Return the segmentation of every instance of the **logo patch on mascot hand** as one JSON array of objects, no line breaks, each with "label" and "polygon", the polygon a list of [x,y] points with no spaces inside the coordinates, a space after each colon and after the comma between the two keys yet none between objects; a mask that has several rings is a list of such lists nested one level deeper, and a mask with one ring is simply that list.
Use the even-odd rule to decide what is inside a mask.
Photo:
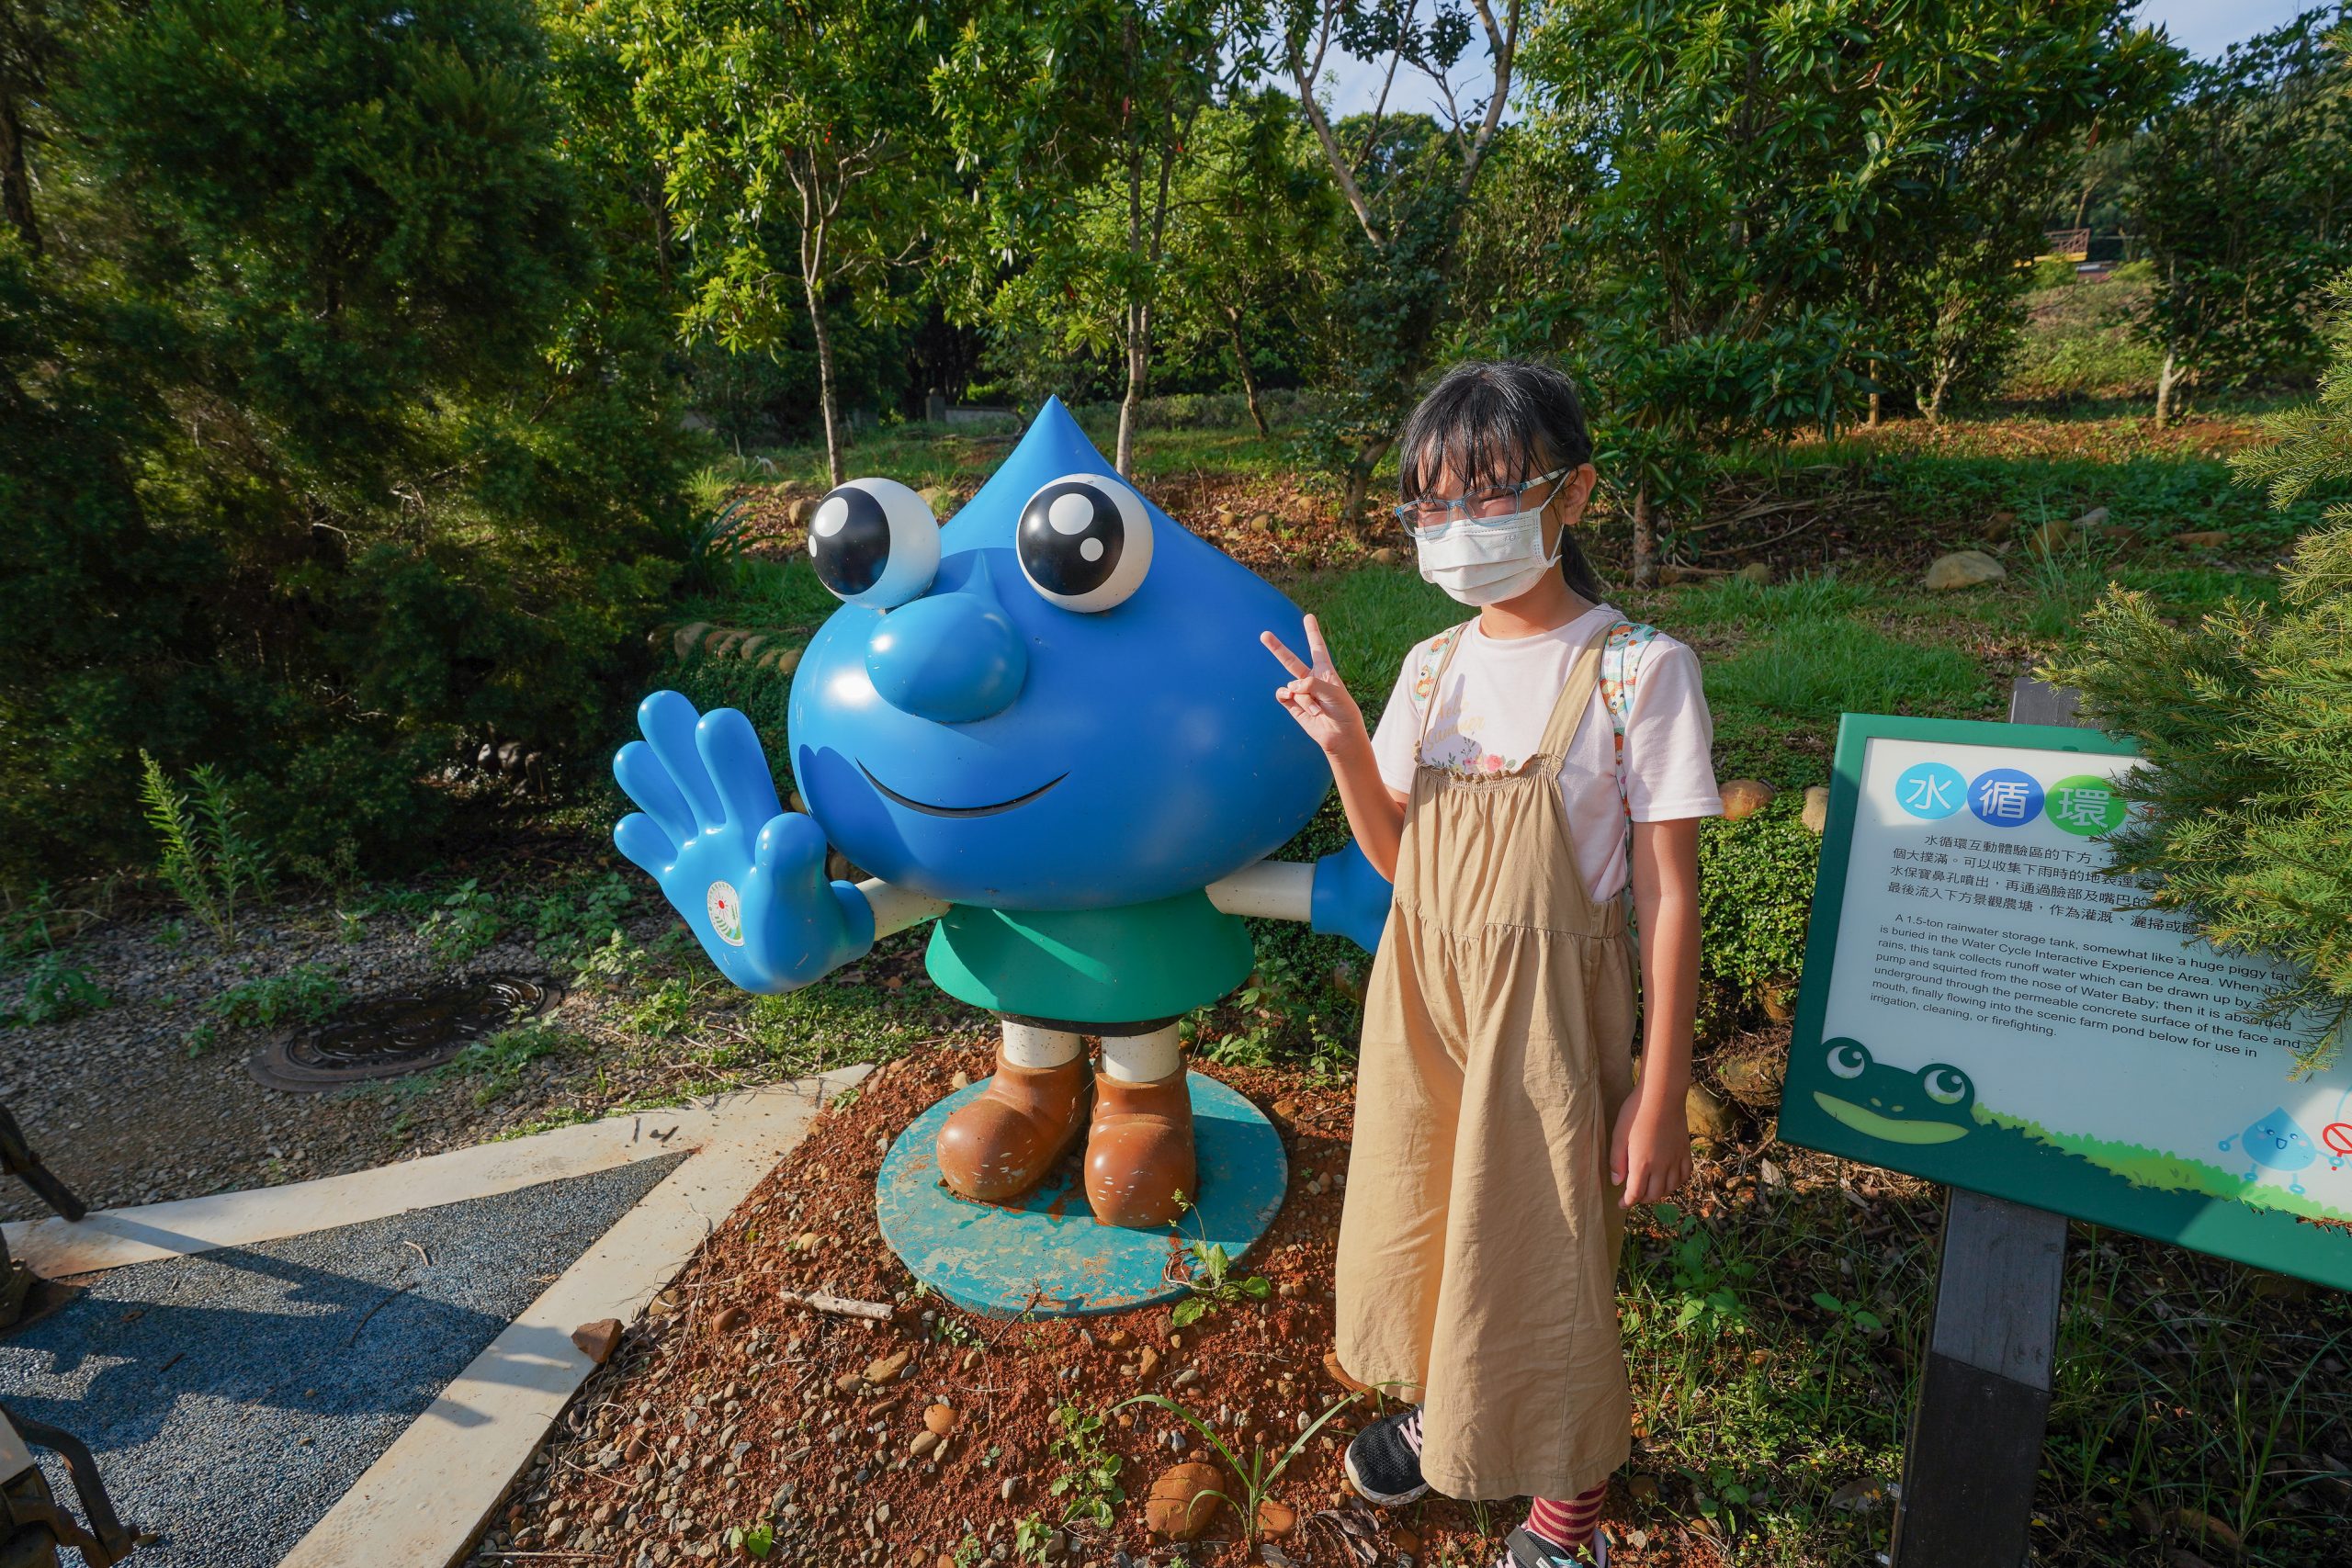
[{"label": "logo patch on mascot hand", "polygon": [[717,881],[710,885],[707,894],[707,908],[712,928],[718,936],[729,945],[741,946],[744,942],[740,898],[736,889],[727,881]]}]

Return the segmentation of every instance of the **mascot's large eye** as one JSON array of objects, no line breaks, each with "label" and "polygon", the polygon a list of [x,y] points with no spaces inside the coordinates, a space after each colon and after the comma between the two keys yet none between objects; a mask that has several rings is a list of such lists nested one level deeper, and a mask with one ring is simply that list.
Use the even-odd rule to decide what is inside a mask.
[{"label": "mascot's large eye", "polygon": [[1023,508],[1016,533],[1016,554],[1024,575],[1042,596],[1064,608],[1083,612],[1105,611],[1125,601],[1144,581],[1151,560],[1154,531],[1139,496],[1122,480],[1101,475],[1071,475],[1037,490]]},{"label": "mascot's large eye", "polygon": [[1931,1100],[1941,1105],[1956,1105],[1968,1097],[1971,1080],[1960,1070],[1947,1065],[1934,1064],[1921,1069],[1920,1077],[1925,1091]]},{"label": "mascot's large eye", "polygon": [[1855,1041],[1844,1040],[1832,1043],[1827,1058],[1828,1068],[1836,1077],[1848,1079],[1858,1078],[1871,1063],[1867,1049]]},{"label": "mascot's large eye", "polygon": [[819,578],[832,593],[849,603],[887,610],[917,597],[931,585],[940,559],[939,527],[927,503],[910,488],[888,479],[859,479],[833,490],[820,501],[810,518],[808,547]]}]

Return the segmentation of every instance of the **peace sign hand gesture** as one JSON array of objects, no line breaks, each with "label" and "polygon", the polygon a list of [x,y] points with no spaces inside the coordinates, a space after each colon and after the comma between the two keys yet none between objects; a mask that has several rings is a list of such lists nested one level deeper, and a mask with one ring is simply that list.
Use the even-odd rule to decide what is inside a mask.
[{"label": "peace sign hand gesture", "polygon": [[1276,698],[1326,754],[1335,754],[1353,741],[1367,739],[1362,713],[1336,670],[1315,615],[1305,616],[1305,631],[1312,663],[1304,662],[1271,631],[1261,633],[1261,640],[1295,679],[1276,689]]}]

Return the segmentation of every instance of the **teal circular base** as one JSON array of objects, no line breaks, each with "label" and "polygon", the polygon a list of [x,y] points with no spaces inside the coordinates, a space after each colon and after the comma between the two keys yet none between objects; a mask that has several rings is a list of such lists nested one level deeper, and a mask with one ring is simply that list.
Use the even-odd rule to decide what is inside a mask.
[{"label": "teal circular base", "polygon": [[1081,1183],[1082,1140],[1034,1192],[1014,1202],[990,1205],[960,1198],[944,1187],[937,1165],[936,1138],[948,1114],[986,1089],[986,1079],[951,1094],[916,1118],[891,1145],[877,1178],[877,1211],[881,1235],[916,1278],[958,1306],[981,1314],[1065,1316],[1120,1312],[1175,1299],[1185,1290],[1169,1275],[1182,1273],[1193,1241],[1221,1247],[1235,1261],[1264,1235],[1279,1210],[1287,1186],[1286,1157],[1277,1131],[1248,1100],[1212,1077],[1192,1072],[1188,1077],[1201,1188],[1178,1227],[1138,1231],[1099,1224],[1089,1208]]}]

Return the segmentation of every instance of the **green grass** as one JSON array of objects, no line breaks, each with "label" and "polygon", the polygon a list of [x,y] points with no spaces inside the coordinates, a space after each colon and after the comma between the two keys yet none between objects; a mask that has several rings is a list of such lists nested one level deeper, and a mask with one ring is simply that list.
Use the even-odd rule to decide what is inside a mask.
[{"label": "green grass", "polygon": [[[1663,1204],[1638,1224],[1627,1248],[1624,1328],[1644,1437],[1631,1470],[1658,1482],[1657,1501],[1634,1504],[1630,1528],[1706,1517],[1728,1539],[1728,1560],[1740,1565],[1829,1565],[1868,1561],[1886,1545],[1887,1504],[1855,1507],[1858,1495],[1900,1478],[1903,1427],[1915,1400],[1935,1276],[1935,1206],[1927,1201],[1877,1197],[1869,1173],[1855,1171],[1862,1206],[1826,1184],[1760,1198],[1758,1184],[1735,1178],[1733,1203],[1700,1216]],[[2205,1514],[2244,1540],[2245,1563],[2300,1568],[2333,1561],[2341,1527],[2301,1458],[2352,1449],[2352,1390],[2343,1371],[2352,1324],[2343,1303],[2233,1264],[2078,1224],[2070,1250],[2047,1454],[2035,1502],[2037,1561],[2103,1568],[2169,1562],[2144,1524]],[[2233,1555],[2211,1546],[2201,1555],[2218,1564]]]},{"label": "green grass", "polygon": [[1375,567],[1348,571],[1327,571],[1292,579],[1282,585],[1302,610],[1316,615],[1336,666],[1364,713],[1368,725],[1376,725],[1406,657],[1414,645],[1468,617],[1471,613],[1409,570]]},{"label": "green grass", "polygon": [[2086,425],[2081,442],[2054,441],[2048,430],[2034,430],[2031,440],[2005,440],[2000,423],[1948,429],[1933,449],[1899,449],[1894,434],[1805,451],[1831,462],[1851,463],[1851,479],[1883,496],[1885,514],[1928,521],[1967,536],[1996,513],[2014,513],[2022,532],[2047,520],[2071,520],[2103,505],[2114,525],[2123,525],[2152,543],[2177,535],[2226,530],[2238,550],[2273,550],[2319,522],[2327,496],[2316,496],[2276,511],[2261,492],[2240,487],[2222,456],[2137,440],[2135,421],[2105,421],[2105,425]]},{"label": "green grass", "polygon": [[1734,576],[1684,588],[1673,598],[1672,629],[1684,636],[1702,629],[1773,627],[1792,621],[1816,620],[1848,614],[1883,600],[1884,591],[1866,581],[1833,573],[1807,573],[1770,585]]},{"label": "green grass", "polygon": [[681,601],[674,617],[680,625],[702,619],[720,625],[757,627],[816,627],[841,604],[823,585],[806,554],[797,551],[786,556],[765,555],[741,558],[726,565],[722,592]]},{"label": "green grass", "polygon": [[1757,775],[1784,785],[1820,784],[1817,763],[1787,754],[1786,739],[1795,733],[1826,739],[1844,712],[1954,716],[1997,716],[1987,711],[1994,693],[1975,659],[1944,644],[1904,639],[1849,616],[1812,615],[1773,623],[1738,651],[1704,671],[1704,681],[1725,777],[1741,774],[1735,763],[1751,761],[1778,770]]},{"label": "green grass", "polygon": [[2145,591],[2167,606],[2167,614],[2184,617],[2213,613],[2232,599],[2275,605],[2279,598],[2278,581],[2272,576],[2197,567],[2174,568],[2121,565],[2109,574],[2120,586]]},{"label": "green grass", "polygon": [[[939,1032],[932,1022],[944,1003],[975,1028],[991,1021],[940,996],[927,977],[917,976],[898,992],[876,984],[843,983],[837,977],[784,996],[757,998],[749,1006],[742,1042],[720,1047],[707,1058],[713,1069],[781,1077],[805,1076],[859,1061],[893,1061]],[[919,948],[930,936],[928,924],[886,940],[861,964]]]},{"label": "green grass", "polygon": [[2133,330],[2133,320],[2144,308],[2152,292],[2149,278],[2122,268],[2117,276],[2098,283],[2067,282],[2033,291],[2028,298],[2031,324],[2004,376],[2002,394],[2013,400],[2153,395],[2163,355]]}]

